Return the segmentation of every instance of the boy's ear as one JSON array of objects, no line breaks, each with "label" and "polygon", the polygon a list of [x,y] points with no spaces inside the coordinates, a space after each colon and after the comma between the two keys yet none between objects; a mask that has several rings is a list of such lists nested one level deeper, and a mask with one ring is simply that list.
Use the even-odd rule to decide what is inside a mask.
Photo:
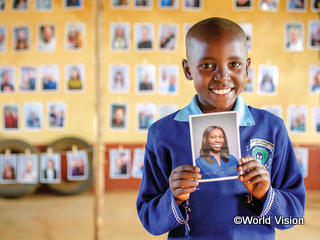
[{"label": "boy's ear", "polygon": [[192,80],[192,75],[191,75],[187,60],[185,59],[182,60],[182,65],[184,72],[185,75],[188,80]]},{"label": "boy's ear", "polygon": [[251,58],[247,58],[246,69],[246,76],[248,76],[248,70],[250,66],[251,62]]}]

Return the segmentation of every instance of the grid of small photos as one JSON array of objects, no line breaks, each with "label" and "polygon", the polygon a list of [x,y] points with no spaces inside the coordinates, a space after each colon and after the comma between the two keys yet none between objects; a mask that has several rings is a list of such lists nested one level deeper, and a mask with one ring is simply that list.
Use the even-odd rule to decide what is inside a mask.
[{"label": "grid of small photos", "polygon": [[[111,22],[110,27],[110,50],[123,54],[128,53],[133,49],[138,52],[144,52],[156,50],[161,51],[173,52],[177,50],[179,24],[159,24],[157,28],[154,23],[135,23],[131,25],[129,22]],[[163,65],[145,64],[135,66],[135,93],[140,94],[178,95],[179,78],[179,65]],[[285,22],[283,29],[283,48],[285,52],[305,52],[305,44],[310,51],[320,51],[320,21],[308,21],[308,39],[304,41],[304,22]],[[254,93],[267,96],[276,96],[279,82],[279,70],[277,65],[258,65],[257,81],[259,87],[255,90],[255,74],[254,67],[249,68],[244,91],[247,94]],[[128,94],[130,79],[129,66],[125,64],[109,64],[109,93]],[[113,0],[110,7],[114,10],[127,9],[131,7],[135,9],[149,9],[156,8],[164,10],[170,9],[174,10],[179,8],[179,1],[175,0],[143,1],[121,1]],[[307,106],[288,106],[288,124],[292,133],[306,133]],[[136,103],[137,131],[145,131],[156,120],[157,106],[151,103],[147,104]],[[124,103],[111,103],[109,127],[115,130],[127,130],[128,104]],[[309,89],[311,94],[320,94],[320,65],[310,65],[309,70]],[[307,12],[307,0],[287,0],[286,5],[288,12]],[[259,0],[259,10],[273,13],[278,12],[279,0]],[[253,23],[240,23],[247,37],[247,44],[249,53],[253,51]],[[233,0],[233,7],[235,11],[246,11],[254,9],[253,0]],[[182,0],[182,10],[202,10],[203,0]],[[320,122],[319,107],[313,107],[312,112],[315,133],[320,133]],[[159,118],[176,111],[177,107],[173,105],[159,106]],[[310,3],[312,12],[320,12],[320,0],[315,0]],[[266,108],[281,117],[281,106],[267,106]],[[294,119],[298,116],[304,116],[304,127],[297,127]],[[184,36],[190,28],[192,24],[184,24]],[[130,40],[131,33],[133,37],[133,47]],[[159,4],[154,6],[155,1]]]},{"label": "grid of small photos", "polygon": [[[84,93],[85,87],[85,65],[80,63],[65,64],[64,69],[60,69],[57,63],[46,65],[0,66],[0,94],[10,94],[15,92],[32,94],[37,92],[50,93],[58,92],[62,89],[69,93]],[[110,22],[110,49],[114,52],[124,55],[133,49],[138,52],[158,51],[175,52],[178,44],[183,41],[178,41],[179,24],[160,24],[148,23]],[[65,129],[66,117],[66,104],[62,102],[48,102],[46,108],[46,118],[44,118],[43,103],[37,102],[28,102],[21,106],[17,104],[2,104],[3,130],[10,131],[23,128],[27,130],[41,130],[47,125],[47,129]],[[31,50],[47,53],[54,53],[57,48],[57,28],[54,23],[38,24],[36,32],[32,32],[29,25],[23,24],[10,28],[0,23],[0,55],[8,52],[25,53]],[[144,64],[135,66],[135,93],[143,95],[151,95],[156,93],[160,95],[179,96],[179,65],[164,65]],[[320,51],[320,21],[309,21],[307,28],[303,22],[285,22],[283,29],[283,47],[285,52],[302,52],[306,50]],[[204,0],[109,0],[112,11],[120,11],[124,9],[147,10],[158,9],[162,11],[174,11],[180,8],[185,11],[191,11],[202,12]],[[250,68],[244,92],[273,96],[277,95],[280,68],[273,65],[259,65],[257,77],[258,86],[255,90],[255,74],[254,68]],[[177,110],[178,106],[173,104],[165,105],[157,105],[153,103],[137,103],[135,106],[137,131],[145,132],[155,120]],[[129,94],[130,73],[128,64],[109,64],[109,92],[116,94]],[[70,52],[82,50],[85,46],[86,26],[82,21],[74,23],[66,23],[64,31],[64,48]],[[0,0],[0,12],[13,11],[50,11],[55,8],[55,1],[49,0],[22,1],[14,0]],[[128,103],[111,103],[109,109],[110,113],[109,128],[115,130],[126,131],[128,127]],[[273,14],[277,12],[279,7],[279,0],[260,0],[256,7],[251,0],[232,0],[233,10],[246,12],[251,11],[255,8]],[[313,12],[320,12],[320,0],[286,0],[286,8],[288,12],[304,13],[309,9]],[[311,94],[320,94],[320,65],[311,65],[309,69],[309,88]],[[308,109],[302,110],[307,106],[288,106],[288,125],[291,126],[297,112],[301,112],[306,122]],[[65,11],[76,11],[83,10],[83,0],[60,0]],[[253,23],[241,23],[242,27],[246,33],[249,52],[253,51]],[[317,106],[312,111],[313,122],[316,127],[320,121]],[[306,123],[304,127],[292,127],[291,132],[306,133]],[[12,42],[12,49],[8,49],[8,40],[11,36]],[[183,28],[185,34],[191,25],[186,23]],[[59,79],[60,71],[64,71],[64,79]],[[308,32],[307,39],[303,39],[305,28]],[[36,39],[36,44],[31,47],[31,39]],[[131,31],[134,38],[131,44]],[[319,134],[319,128],[313,127]],[[43,119],[48,119],[45,124]]]},{"label": "grid of small photos", "polygon": [[[84,93],[85,87],[85,68],[83,63],[76,63],[66,64],[62,70],[57,63],[43,65],[28,65],[12,66],[10,65],[0,66],[0,94],[8,96],[13,93],[36,94],[40,92],[45,94],[49,94],[60,92],[62,88],[68,93]],[[2,104],[1,108],[3,123],[2,129],[6,131],[15,131],[23,128],[26,130],[40,130],[45,128],[53,130],[63,130],[66,126],[66,113],[67,111],[65,102],[46,102],[47,123],[44,122],[44,104],[40,102],[25,102],[22,107],[18,104]],[[54,23],[38,24],[36,32],[31,32],[31,26],[26,24],[16,25],[9,30],[7,26],[0,23],[0,55],[11,52],[18,53],[28,53],[34,50],[46,54],[50,54],[55,52],[57,48],[57,28]],[[75,51],[80,51],[84,49],[85,39],[85,23],[81,22],[65,23],[65,29],[64,48],[71,53]],[[54,7],[55,1],[50,0],[22,1],[13,0],[11,1],[0,0],[0,12],[11,11],[30,11],[34,4],[34,11],[45,11],[50,12]],[[83,0],[62,0],[63,8],[67,11],[72,11],[83,10]],[[11,36],[12,42],[12,49],[8,49],[8,40]],[[31,45],[31,39],[36,39],[35,47]],[[64,79],[60,79],[60,71],[64,71]],[[21,111],[23,116],[19,117]]]},{"label": "grid of small photos", "polygon": [[[0,154],[0,184],[14,184],[18,183],[25,184],[34,184],[43,183],[58,184],[63,181],[61,171],[61,153],[41,153],[40,155],[34,154],[24,154]],[[66,152],[67,170],[67,175],[66,177],[68,181],[86,181],[88,178],[89,167],[88,162],[88,156],[87,152],[83,150]]]}]

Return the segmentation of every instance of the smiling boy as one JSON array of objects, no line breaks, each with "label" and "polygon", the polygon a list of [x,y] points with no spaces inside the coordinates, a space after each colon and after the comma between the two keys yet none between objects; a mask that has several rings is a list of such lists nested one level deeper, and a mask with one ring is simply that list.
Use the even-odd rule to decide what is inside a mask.
[{"label": "smiling boy", "polygon": [[[245,33],[237,24],[229,20],[221,18],[209,18],[194,25],[189,31],[186,38],[186,47],[187,59],[182,61],[184,72],[187,79],[193,81],[197,94],[186,107],[156,122],[150,127],[145,152],[145,160],[143,176],[137,201],[137,208],[140,219],[144,226],[150,233],[157,235],[169,232],[168,239],[218,239],[275,239],[274,228],[285,229],[293,226],[289,224],[278,224],[273,218],[280,216],[297,218],[303,216],[304,212],[305,191],[302,176],[289,138],[283,121],[271,113],[248,106],[240,96],[244,86],[251,60],[247,56],[247,50]],[[238,111],[241,152],[240,166],[238,166],[239,180],[203,183],[199,184],[198,180],[202,178],[199,168],[192,166],[192,159],[189,129],[189,115],[224,111]],[[262,220],[262,224],[235,224],[234,219],[238,216],[257,216],[271,219],[270,223]]]}]

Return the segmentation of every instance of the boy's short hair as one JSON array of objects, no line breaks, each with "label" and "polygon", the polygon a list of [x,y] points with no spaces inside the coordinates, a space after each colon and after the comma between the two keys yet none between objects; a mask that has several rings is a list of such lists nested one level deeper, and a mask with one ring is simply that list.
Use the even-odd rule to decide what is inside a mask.
[{"label": "boy's short hair", "polygon": [[246,35],[243,29],[236,23],[228,19],[216,17],[212,17],[214,18],[209,18],[201,21],[195,24],[191,27],[187,33],[185,41],[186,41],[186,48],[187,58],[188,56],[188,49],[190,49],[192,44],[192,39],[197,38],[195,39],[209,40],[216,37],[220,36],[223,32],[228,31],[233,32],[235,37],[243,41],[245,47],[247,48],[246,39]]}]

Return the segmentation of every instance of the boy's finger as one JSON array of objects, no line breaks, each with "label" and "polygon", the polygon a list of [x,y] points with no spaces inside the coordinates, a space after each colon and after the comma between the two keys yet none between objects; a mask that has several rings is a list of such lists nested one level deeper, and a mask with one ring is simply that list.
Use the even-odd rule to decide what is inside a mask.
[{"label": "boy's finger", "polygon": [[247,156],[243,158],[240,158],[239,162],[240,160],[240,164],[242,164],[249,161],[254,160],[256,160],[251,156]]},{"label": "boy's finger", "polygon": [[259,162],[255,160],[249,160],[249,161],[242,164],[238,166],[238,170],[241,171],[242,171],[252,168],[265,168],[264,165],[263,165]]},{"label": "boy's finger", "polygon": [[256,176],[252,178],[251,177],[250,183],[254,185],[254,184],[261,183],[269,183],[270,181],[269,177],[266,175],[258,175]]},{"label": "boy's finger", "polygon": [[173,189],[184,188],[194,187],[199,185],[199,182],[195,180],[177,180],[172,183],[172,187]]},{"label": "boy's finger", "polygon": [[200,173],[192,172],[183,171],[179,172],[173,172],[170,177],[171,181],[174,181],[180,179],[201,179],[201,175]]},{"label": "boy's finger", "polygon": [[239,177],[240,181],[252,181],[250,180],[256,176],[261,175],[268,175],[268,172],[264,169],[260,168],[256,168],[252,170],[248,172],[247,172]]},{"label": "boy's finger", "polygon": [[178,188],[173,191],[173,195],[177,197],[177,196],[185,194],[191,193],[195,191],[196,191],[196,187],[189,187],[187,188]]},{"label": "boy's finger", "polygon": [[173,170],[173,172],[189,171],[192,172],[200,172],[200,171],[199,167],[194,166],[190,165],[182,165],[178,167]]}]

